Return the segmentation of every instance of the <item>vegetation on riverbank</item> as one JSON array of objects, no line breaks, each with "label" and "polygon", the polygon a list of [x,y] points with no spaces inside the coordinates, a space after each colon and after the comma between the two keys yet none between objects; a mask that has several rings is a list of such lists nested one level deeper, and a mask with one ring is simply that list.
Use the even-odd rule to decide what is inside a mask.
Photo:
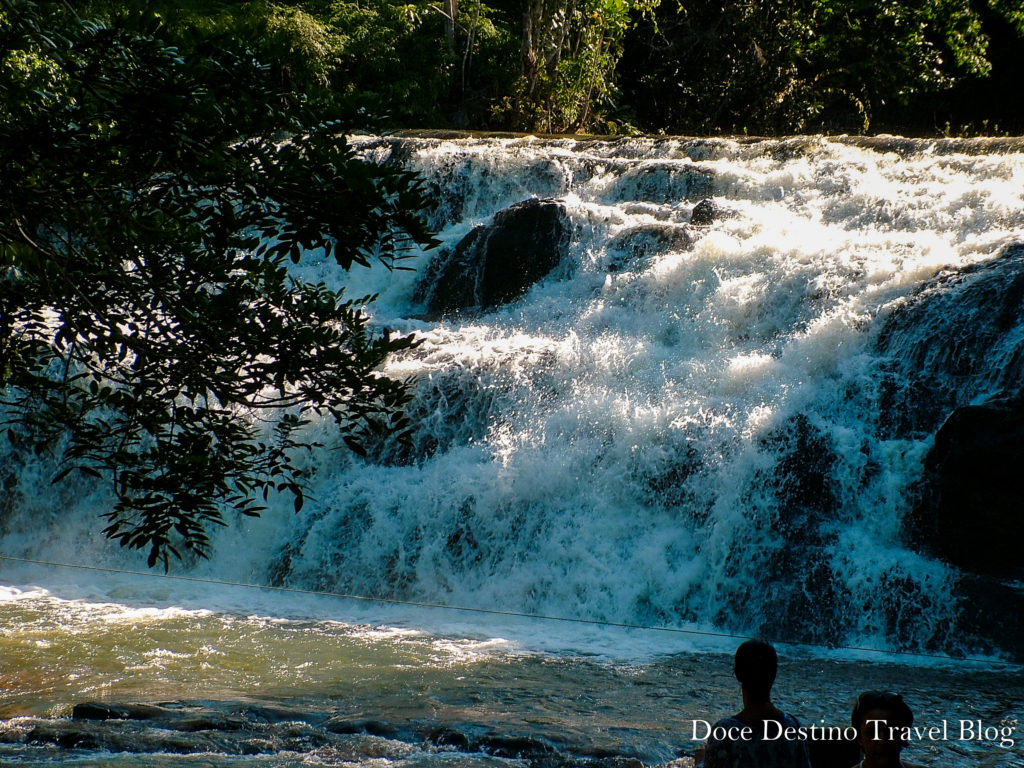
[{"label": "vegetation on riverbank", "polygon": [[[910,135],[1024,133],[1024,101],[1017,73],[1024,54],[1024,7],[1019,0],[819,0],[692,2],[648,0],[415,0],[406,3],[393,0],[213,0],[209,2],[152,0],[147,4],[165,19],[165,34],[187,49],[208,40],[227,47],[247,46],[289,88],[378,118],[380,126],[554,132],[715,134],[874,133],[881,131]],[[124,14],[124,3],[94,0],[90,11],[100,14]]]},{"label": "vegetation on riverbank", "polygon": [[389,354],[412,346],[413,339],[370,329],[365,307],[368,301],[295,278],[286,265],[318,251],[344,269],[379,262],[394,268],[410,247],[434,244],[420,214],[426,204],[420,181],[409,172],[361,161],[344,140],[345,124],[322,120],[315,92],[299,89],[284,63],[269,68],[243,49],[197,34],[186,48],[167,44],[162,20],[145,9],[127,8],[103,22],[81,17],[62,4],[4,0],[0,6],[0,270],[0,430],[18,449],[52,455],[63,464],[54,481],[75,470],[107,481],[114,497],[104,533],[129,547],[145,550],[151,566],[174,555],[206,554],[209,524],[224,524],[226,509],[253,516],[271,491],[290,493],[300,509],[306,479],[301,456],[316,445],[301,429],[312,413],[334,418],[341,439],[357,454],[370,436],[401,436],[410,424],[399,408],[408,399],[404,385],[379,373]]}]

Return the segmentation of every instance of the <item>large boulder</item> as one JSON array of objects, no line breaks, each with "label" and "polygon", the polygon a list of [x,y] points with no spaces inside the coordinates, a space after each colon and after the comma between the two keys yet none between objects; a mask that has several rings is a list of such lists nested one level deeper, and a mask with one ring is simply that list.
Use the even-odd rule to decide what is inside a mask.
[{"label": "large boulder", "polygon": [[926,548],[953,565],[972,572],[1005,578],[1024,579],[1024,484],[1021,473],[1024,466],[1024,399],[1007,399],[956,408],[936,434],[934,444],[927,456],[921,487],[921,499],[911,515],[910,526],[912,533]]},{"label": "large boulder", "polygon": [[489,224],[476,227],[458,243],[454,249],[440,254],[435,267],[425,277],[419,291],[426,304],[428,317],[436,318],[446,314],[489,310],[519,298],[535,283],[549,274],[568,253],[570,227],[564,204],[552,199],[531,199],[516,204],[497,213]]}]

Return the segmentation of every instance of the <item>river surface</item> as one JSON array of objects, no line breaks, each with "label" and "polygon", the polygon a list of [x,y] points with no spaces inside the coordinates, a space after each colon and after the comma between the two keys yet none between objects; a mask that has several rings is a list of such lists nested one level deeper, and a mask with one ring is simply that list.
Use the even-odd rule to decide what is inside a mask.
[{"label": "river surface", "polygon": [[[738,687],[731,675],[731,649],[738,640],[619,628],[562,626],[559,622],[487,616],[456,618],[436,609],[356,605],[333,598],[255,593],[244,588],[193,584],[182,601],[181,585],[148,577],[92,575],[90,590],[69,584],[49,590],[8,587],[2,591],[0,648],[5,696],[0,711],[0,759],[4,764],[105,766],[362,765],[372,766],[687,765],[710,721],[738,708]],[[1011,665],[780,645],[782,659],[775,701],[807,725],[845,727],[857,691],[885,687],[902,691],[923,727],[945,727],[945,735],[912,745],[904,755],[924,765],[1020,766],[1024,673]],[[96,722],[70,719],[72,706],[85,702],[164,704],[170,715],[162,719]],[[31,568],[18,566],[21,579],[32,576]]]},{"label": "river surface", "polygon": [[[740,708],[730,655],[743,636],[775,639],[783,657],[775,700],[805,724],[844,728],[857,692],[875,687],[901,690],[928,733],[908,747],[907,758],[923,765],[1024,766],[1024,680],[997,631],[999,606],[968,612],[960,572],[908,538],[903,527],[935,432],[953,407],[1006,395],[1005,361],[1016,358],[1024,330],[1016,325],[973,356],[965,370],[908,370],[927,329],[891,325],[929,297],[988,274],[1024,239],[1024,153],[1015,140],[946,142],[801,138],[784,140],[568,139],[367,136],[353,141],[367,157],[419,171],[439,197],[430,217],[444,246],[409,261],[414,270],[342,272],[310,253],[297,274],[377,298],[374,323],[419,337],[420,345],[389,363],[388,372],[414,381],[412,447],[378,446],[365,460],[346,452],[327,422],[308,427],[325,447],[308,458],[312,486],[301,514],[274,499],[264,516],[214,532],[211,560],[173,564],[170,578],[147,572],[136,554],[115,548],[98,534],[111,497],[83,480],[51,485],[54,467],[24,455],[4,454],[0,538],[0,761],[20,765],[145,766],[626,766],[689,765],[703,724]],[[508,304],[437,313],[429,305],[445,260],[500,212],[527,199],[555,201],[565,245],[557,266]],[[102,702],[130,719],[72,719],[74,705]],[[986,307],[960,307],[948,293],[952,328],[985,316]],[[713,201],[713,222],[691,222],[700,201]]]}]

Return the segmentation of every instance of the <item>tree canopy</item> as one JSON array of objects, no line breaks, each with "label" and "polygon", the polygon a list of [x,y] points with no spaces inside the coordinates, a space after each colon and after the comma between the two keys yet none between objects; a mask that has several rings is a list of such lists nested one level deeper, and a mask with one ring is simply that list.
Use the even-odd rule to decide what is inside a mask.
[{"label": "tree canopy", "polygon": [[[993,74],[989,55],[990,33],[1016,31],[1018,56],[1024,54],[1024,27],[1019,4],[998,0],[980,3],[969,0],[810,0],[781,2],[727,0],[721,3],[681,2],[676,6],[662,5],[653,20],[642,23],[630,42],[621,75],[640,122],[674,131],[777,134],[819,131],[862,133],[880,126],[901,132],[940,131],[943,119],[969,122],[973,114],[985,114],[991,105],[964,99],[957,114],[936,95],[970,89]],[[1018,116],[1013,105],[1005,113],[1011,121]]]},{"label": "tree canopy", "polygon": [[293,66],[296,72],[315,70],[348,104],[386,117],[391,127],[461,128],[538,131],[792,134],[802,132],[865,132],[930,133],[991,130],[1024,130],[1024,115],[1017,74],[1024,51],[1024,5],[1018,0],[721,0],[443,0],[313,0],[273,4],[252,1],[231,3],[230,18],[272,18],[279,52],[285,38],[306,64]]},{"label": "tree canopy", "polygon": [[[889,132],[911,134],[1024,130],[1024,100],[1017,99],[1019,62],[1024,55],[1024,5],[1018,0],[720,0],[179,0],[144,0],[164,20],[163,39],[180,47],[208,44],[249,47],[269,69],[268,77],[311,103],[343,105],[349,114],[374,114],[385,127],[613,133],[629,132],[790,134],[804,132]],[[88,0],[89,13],[110,18],[125,5],[108,0]]]},{"label": "tree canopy", "polygon": [[413,339],[371,330],[365,310],[367,301],[294,278],[287,265],[319,250],[343,268],[380,262],[392,268],[415,246],[435,244],[420,215],[426,201],[419,181],[407,172],[363,162],[346,143],[342,123],[320,121],[307,93],[295,90],[248,48],[200,38],[191,50],[170,43],[164,20],[147,8],[127,8],[103,21],[81,17],[62,2],[3,0],[0,4],[0,219],[0,376],[8,437],[17,444],[62,456],[63,474],[77,470],[109,479],[117,498],[105,532],[125,546],[146,550],[150,566],[186,552],[205,555],[208,525],[223,523],[226,509],[255,515],[270,491],[290,492],[301,507],[304,477],[298,454],[312,446],[300,429],[311,412],[333,416],[346,443],[356,452],[369,434],[404,432],[406,386],[378,372],[387,355],[413,345]]}]

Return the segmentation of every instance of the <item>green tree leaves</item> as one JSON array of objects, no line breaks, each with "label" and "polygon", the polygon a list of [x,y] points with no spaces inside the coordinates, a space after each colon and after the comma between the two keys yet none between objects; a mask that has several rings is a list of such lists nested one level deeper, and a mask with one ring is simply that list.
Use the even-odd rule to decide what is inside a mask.
[{"label": "green tree leaves", "polygon": [[[676,6],[662,5],[657,12],[657,25],[646,25],[628,40],[627,60],[620,75],[643,123],[676,132],[735,133],[866,132],[881,120],[905,119],[928,94],[948,90],[963,80],[989,74],[988,37],[983,26],[984,4],[960,0],[801,0],[786,3],[732,1],[723,3],[681,2]],[[989,4],[1011,18],[1010,3],[989,0]]]},{"label": "green tree leaves", "polygon": [[502,114],[515,128],[553,132],[587,131],[596,128],[601,132],[615,132],[619,127],[612,118],[618,93],[614,73],[621,54],[624,37],[637,15],[652,13],[659,0],[527,0],[523,14],[521,75],[513,97],[507,100]]},{"label": "green tree leaves", "polygon": [[416,342],[371,330],[363,307],[374,298],[348,299],[325,287],[295,280],[286,265],[319,248],[340,265],[400,265],[414,247],[435,244],[419,213],[426,203],[419,180],[407,173],[362,162],[345,142],[341,124],[315,122],[304,98],[289,93],[270,70],[242,48],[184,50],[163,41],[160,17],[133,11],[106,24],[81,19],[61,3],[1,0],[6,22],[0,34],[0,162],[6,180],[0,191],[0,366],[10,439],[63,457],[64,467],[110,479],[117,499],[104,532],[124,545],[147,551],[150,566],[186,552],[206,554],[209,524],[223,524],[226,509],[256,515],[271,491],[290,492],[301,507],[304,478],[301,455],[316,445],[302,431],[310,414],[332,415],[346,444],[358,451],[368,435],[407,432],[405,387],[378,372],[387,356]]}]

